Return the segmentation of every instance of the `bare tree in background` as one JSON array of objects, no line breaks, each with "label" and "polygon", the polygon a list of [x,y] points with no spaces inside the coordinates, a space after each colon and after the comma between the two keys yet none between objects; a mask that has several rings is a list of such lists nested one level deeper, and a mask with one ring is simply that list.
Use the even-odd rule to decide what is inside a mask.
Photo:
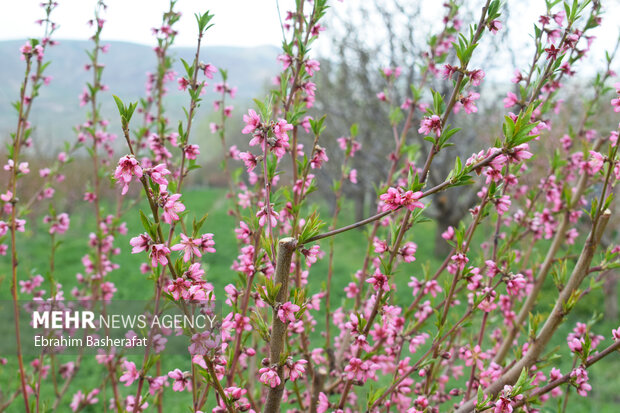
[{"label": "bare tree in background", "polygon": [[[389,106],[376,97],[385,83],[380,72],[380,68],[400,66],[403,70],[391,97],[398,105],[404,101],[410,85],[419,82],[424,55],[430,50],[429,39],[421,38],[419,33],[427,32],[421,8],[423,3],[399,0],[377,1],[373,2],[360,2],[353,13],[334,17],[330,23],[340,31],[329,31],[331,49],[329,55],[321,59],[321,70],[317,81],[321,92],[317,95],[316,108],[318,113],[328,113],[328,126],[323,143],[327,147],[332,163],[322,172],[333,177],[338,176],[343,155],[337,148],[336,138],[347,134],[351,125],[356,122],[359,127],[358,140],[366,150],[354,159],[353,167],[364,170],[363,179],[356,185],[347,185],[344,190],[348,198],[355,201],[357,220],[376,210],[377,190],[386,179],[385,165],[394,149],[394,141],[389,120]],[[441,153],[435,161],[436,168],[429,178],[431,186],[442,182],[453,167],[454,156],[468,156],[483,142],[487,143],[492,137],[486,122],[481,122],[488,114],[484,102],[479,102],[479,113],[474,118],[453,116],[452,122],[462,128],[454,147]],[[438,255],[445,255],[450,247],[440,236],[449,226],[457,226],[475,200],[475,192],[457,190],[438,195],[427,213],[438,221],[435,249]],[[426,159],[424,140],[417,132],[417,128],[412,128],[406,143],[419,151],[418,159]],[[445,95],[451,83],[439,77],[429,79],[434,89]],[[319,188],[327,199],[332,199],[331,187]],[[496,45],[485,48],[487,57],[496,53]],[[471,14],[461,6],[459,13],[465,20]],[[456,56],[448,55],[445,63],[450,63]],[[487,62],[495,60],[484,58],[486,71],[489,66]],[[466,7],[473,9],[475,5],[470,4]]]}]

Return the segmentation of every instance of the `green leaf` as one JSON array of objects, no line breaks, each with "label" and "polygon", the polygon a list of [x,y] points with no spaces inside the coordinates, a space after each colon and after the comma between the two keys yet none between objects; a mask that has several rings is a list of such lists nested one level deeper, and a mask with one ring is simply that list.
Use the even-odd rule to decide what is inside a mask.
[{"label": "green leaf", "polygon": [[113,97],[117,106],[120,115],[123,119],[125,116],[125,107],[122,101],[118,96],[114,95],[113,96]]},{"label": "green leaf", "polygon": [[151,238],[156,239],[156,225],[152,222],[150,220],[144,213],[142,210],[139,210],[140,218],[143,226],[146,231],[151,237]]}]

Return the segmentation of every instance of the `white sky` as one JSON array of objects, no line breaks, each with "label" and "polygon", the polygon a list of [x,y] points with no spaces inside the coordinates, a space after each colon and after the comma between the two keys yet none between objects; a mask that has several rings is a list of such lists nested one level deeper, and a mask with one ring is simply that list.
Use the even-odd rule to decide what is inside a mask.
[{"label": "white sky", "polygon": [[[175,41],[176,46],[196,46],[196,25],[193,13],[209,11],[216,16],[211,22],[216,25],[210,29],[203,41],[203,45],[238,46],[281,45],[282,35],[276,6],[279,1],[281,13],[294,9],[295,0],[178,0],[174,9],[182,13],[181,21],[174,26],[180,32]],[[162,13],[168,9],[169,0],[106,0],[108,7],[103,16],[107,22],[101,35],[104,41],[119,40],[151,45],[155,42],[150,29],[161,24]],[[40,37],[43,29],[33,22],[45,15],[39,5],[42,0],[0,0],[0,40]],[[96,0],[57,0],[60,6],[53,12],[52,19],[60,25],[54,39],[88,39],[94,31],[85,23],[92,18]],[[620,15],[620,0],[607,0],[603,2],[607,12],[603,17],[603,26],[593,31],[597,38],[590,59],[602,64],[604,57],[604,51],[612,48],[618,35]],[[513,11],[510,24],[525,28],[527,33],[532,32],[532,25],[544,10],[544,0],[510,0]],[[331,6],[346,14],[349,7],[355,7],[356,2],[365,0],[346,0],[342,3],[332,0]],[[514,41],[518,46],[531,44],[531,39],[518,30],[513,30]],[[423,0],[428,5],[435,1],[440,4],[440,0]],[[319,41],[317,48],[328,46]],[[441,12],[443,8],[432,6]]]},{"label": "white sky", "polygon": [[[210,11],[216,17],[211,21],[216,25],[209,30],[204,40],[205,45],[253,46],[264,45],[280,46],[282,37],[275,0],[178,0],[174,9],[182,13],[181,19],[174,27],[180,32],[175,41],[176,46],[195,46],[197,31],[194,13]],[[103,16],[106,21],[102,35],[103,41],[120,40],[151,45],[155,43],[151,33],[151,28],[160,25],[163,12],[168,11],[169,0],[106,0],[107,10]],[[43,29],[33,22],[38,19],[44,17],[44,11],[38,6],[42,0],[1,0],[0,5],[0,40],[40,37]],[[94,31],[85,23],[93,17],[96,0],[58,0],[59,6],[52,12],[52,19],[60,26],[53,38],[58,39],[88,39]],[[294,0],[279,0],[281,13],[294,8]]]}]

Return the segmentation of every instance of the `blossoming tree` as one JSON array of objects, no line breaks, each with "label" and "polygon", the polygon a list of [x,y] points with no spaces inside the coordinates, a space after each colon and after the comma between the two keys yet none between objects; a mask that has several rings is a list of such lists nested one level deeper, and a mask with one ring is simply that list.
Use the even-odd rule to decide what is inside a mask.
[{"label": "blossoming tree", "polygon": [[[203,61],[201,43],[215,16],[196,13],[197,45],[193,62],[183,61],[184,73],[173,73],[171,51],[180,15],[172,1],[155,33],[157,68],[148,78],[146,98],[137,103],[125,103],[116,95],[124,153],[115,155],[113,125],[99,114],[100,93],[106,91],[99,54],[108,51],[100,42],[106,5],[99,0],[92,26],[94,31],[87,69],[93,76],[79,100],[90,108],[85,122],[77,128],[78,140],[59,155],[53,167],[39,169],[42,185],[30,202],[21,195],[19,181],[31,171],[20,151],[32,143],[29,113],[40,88],[47,84],[45,55],[56,27],[50,17],[57,3],[45,2],[44,39],[29,41],[19,50],[26,67],[5,167],[9,181],[1,196],[0,247],[10,255],[19,384],[0,407],[28,412],[69,407],[75,412],[99,405],[111,411],[207,411],[408,412],[539,411],[539,405],[558,399],[564,412],[570,392],[589,396],[588,368],[620,349],[620,328],[598,336],[595,324],[577,323],[560,353],[573,359],[573,369],[561,371],[546,351],[562,322],[608,271],[618,266],[620,247],[598,248],[611,214],[610,208],[620,173],[618,130],[593,132],[587,128],[595,109],[620,112],[620,83],[610,103],[607,99],[615,52],[608,53],[606,70],[597,77],[581,118],[570,128],[551,121],[562,79],[572,76],[588,54],[591,30],[601,23],[601,4],[588,1],[546,1],[546,11],[534,26],[535,49],[530,66],[516,70],[514,91],[506,91],[501,134],[467,159],[455,158],[454,167],[440,184],[429,186],[428,179],[436,155],[459,143],[459,129],[450,123],[450,116],[459,109],[474,117],[485,68],[469,65],[478,46],[503,28],[499,0],[486,0],[475,22],[462,27],[458,2],[448,1],[442,32],[430,34],[430,46],[419,83],[411,84],[403,103],[384,93],[377,97],[390,109],[395,148],[386,165],[387,178],[377,190],[378,211],[365,219],[345,225],[343,187],[354,184],[364,171],[352,169],[349,162],[362,149],[355,124],[338,141],[343,161],[333,186],[337,202],[332,216],[325,217],[311,204],[317,173],[330,158],[321,141],[326,118],[309,116],[318,89],[313,80],[322,67],[309,53],[321,31],[328,0],[298,0],[283,22],[282,68],[276,87],[243,116],[243,125],[228,125],[235,89],[227,83],[227,71],[220,69],[214,106],[221,116],[210,128],[221,139],[228,178],[239,254],[230,267],[239,280],[218,291],[206,266],[218,240],[208,231],[209,219],[184,204],[185,179],[198,168],[199,147],[191,138],[204,93],[219,70]],[[50,292],[42,291],[43,277],[26,277],[20,270],[17,239],[28,225],[30,206],[38,200],[53,198],[53,182],[62,179],[62,167],[83,147],[94,165],[83,200],[92,204],[97,223],[88,242],[92,250],[82,259],[85,269],[71,295],[78,300],[99,299],[108,304],[121,284],[112,259],[124,247],[143,258],[142,273],[153,292],[154,314],[171,305],[218,300],[225,302],[219,337],[195,328],[181,332],[188,337],[187,355],[173,366],[158,354],[166,347],[166,334],[148,333],[151,344],[136,361],[114,348],[95,357],[104,377],[99,387],[74,391],[70,404],[64,400],[85,359],[82,354],[61,366],[53,355],[44,354],[25,364],[19,334],[20,294],[44,301],[64,301],[63,286],[54,281],[55,238],[69,231],[70,216],[53,210],[44,219],[51,237]],[[441,235],[451,248],[439,267],[413,270],[419,242],[430,242],[424,213],[434,195],[479,181],[478,201],[458,227],[451,227]],[[522,183],[540,144],[553,128],[566,133],[546,165],[549,174],[536,184]],[[166,87],[173,82],[187,94],[186,118],[173,128],[165,112]],[[367,232],[356,238],[365,254],[356,257],[336,252],[340,234],[364,227]],[[348,277],[336,270],[338,260],[354,261],[359,268],[342,291],[336,291],[334,280]],[[118,195],[113,213],[102,199],[102,183],[108,176],[116,183]],[[132,234],[129,245],[118,245],[117,236],[128,232],[122,216],[142,222],[144,232]],[[428,76],[444,77],[451,91],[446,95],[425,87]],[[406,144],[416,133],[427,143],[424,160]],[[247,147],[227,147],[230,133],[247,135]],[[399,68],[383,68],[384,80],[392,85],[401,72]],[[551,273],[556,288],[552,294],[540,294]],[[41,400],[42,387],[54,385],[53,400]],[[440,58],[449,52],[456,54],[455,64],[442,64]],[[141,196],[145,210],[125,198]],[[312,270],[323,259],[328,271]],[[107,400],[99,400],[104,389],[112,389]],[[319,289],[309,283],[309,277],[321,280]],[[235,166],[244,166],[243,174],[232,173]]]}]

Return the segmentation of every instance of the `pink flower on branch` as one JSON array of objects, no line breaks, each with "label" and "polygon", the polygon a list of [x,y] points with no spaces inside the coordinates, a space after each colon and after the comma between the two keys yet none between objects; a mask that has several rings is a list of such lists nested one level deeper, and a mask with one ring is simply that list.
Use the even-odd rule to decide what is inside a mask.
[{"label": "pink flower on branch", "polygon": [[130,244],[133,248],[132,249],[132,254],[138,253],[146,250],[153,241],[148,234],[144,233],[136,237],[134,237],[130,240]]},{"label": "pink flower on branch", "polygon": [[190,260],[192,255],[198,257],[202,256],[201,252],[199,248],[201,244],[201,240],[191,238],[186,236],[185,234],[181,233],[180,235],[181,239],[180,243],[173,246],[171,248],[172,251],[183,251],[184,253],[183,259],[186,263]]},{"label": "pink flower on branch", "polygon": [[130,386],[133,382],[139,378],[139,373],[135,365],[135,363],[131,362],[125,360],[123,363],[124,369],[123,375],[119,379],[120,382],[124,382],[126,386]]},{"label": "pink flower on branch", "polygon": [[259,370],[260,376],[259,381],[264,384],[270,386],[268,387],[274,388],[280,385],[281,380],[274,368],[268,368],[266,367]]},{"label": "pink flower on branch", "polygon": [[383,201],[382,211],[386,211],[395,210],[403,206],[412,211],[416,208],[424,208],[424,204],[419,200],[423,194],[420,190],[416,192],[410,191],[405,191],[401,188],[397,188],[389,187],[386,193],[385,193],[380,196],[380,200]]},{"label": "pink flower on branch", "polygon": [[185,207],[179,200],[182,194],[178,194],[168,195],[166,194],[162,196],[163,207],[164,213],[163,211],[162,217],[163,221],[169,224],[173,224],[173,221],[178,221],[180,218],[178,213],[185,211]]},{"label": "pink flower on branch", "polygon": [[192,388],[191,374],[188,372],[183,372],[178,368],[168,373],[168,377],[174,380],[173,387],[173,391],[178,392],[182,391],[186,389],[191,392]]},{"label": "pink flower on branch", "polygon": [[379,291],[382,290],[388,292],[390,288],[387,276],[381,273],[377,270],[366,282],[372,284],[375,291]]},{"label": "pink flower on branch", "polygon": [[168,260],[167,255],[170,254],[170,249],[164,244],[154,244],[150,246],[149,255],[151,259],[151,266],[156,268],[159,263],[163,266],[168,265]]},{"label": "pink flower on branch", "polygon": [[248,115],[243,115],[243,120],[246,124],[242,131],[243,134],[248,134],[254,132],[257,128],[261,126],[261,120],[259,115],[252,109],[248,110]]},{"label": "pink flower on branch", "polygon": [[429,117],[427,116],[422,119],[420,127],[418,130],[419,134],[429,135],[432,131],[438,138],[441,134],[442,125],[441,122],[441,118],[437,115],[433,115]]},{"label": "pink flower on branch", "polygon": [[297,380],[297,379],[302,377],[305,372],[305,366],[308,362],[305,360],[301,359],[293,363],[289,368],[289,378],[293,381]]},{"label": "pink flower on branch", "polygon": [[132,180],[134,176],[139,179],[143,176],[143,171],[138,162],[133,155],[126,155],[119,159],[118,165],[115,171],[114,177],[117,181],[123,185],[121,194],[124,195],[127,193],[129,184]]},{"label": "pink flower on branch", "polygon": [[192,283],[190,280],[182,278],[183,277],[179,277],[174,280],[168,285],[167,290],[177,302],[179,299],[188,300],[190,296],[190,288],[192,287]]},{"label": "pink flower on branch", "polygon": [[299,306],[290,302],[283,303],[278,309],[277,315],[281,322],[287,324],[296,320],[295,313],[300,310]]},{"label": "pink flower on branch", "polygon": [[[256,215],[259,219],[259,225],[261,226],[265,226],[267,218],[267,209],[268,208],[264,207],[259,210]],[[271,227],[275,227],[277,225],[277,221],[279,218],[279,214],[275,211],[273,209],[273,203],[269,209],[269,216]]]}]

